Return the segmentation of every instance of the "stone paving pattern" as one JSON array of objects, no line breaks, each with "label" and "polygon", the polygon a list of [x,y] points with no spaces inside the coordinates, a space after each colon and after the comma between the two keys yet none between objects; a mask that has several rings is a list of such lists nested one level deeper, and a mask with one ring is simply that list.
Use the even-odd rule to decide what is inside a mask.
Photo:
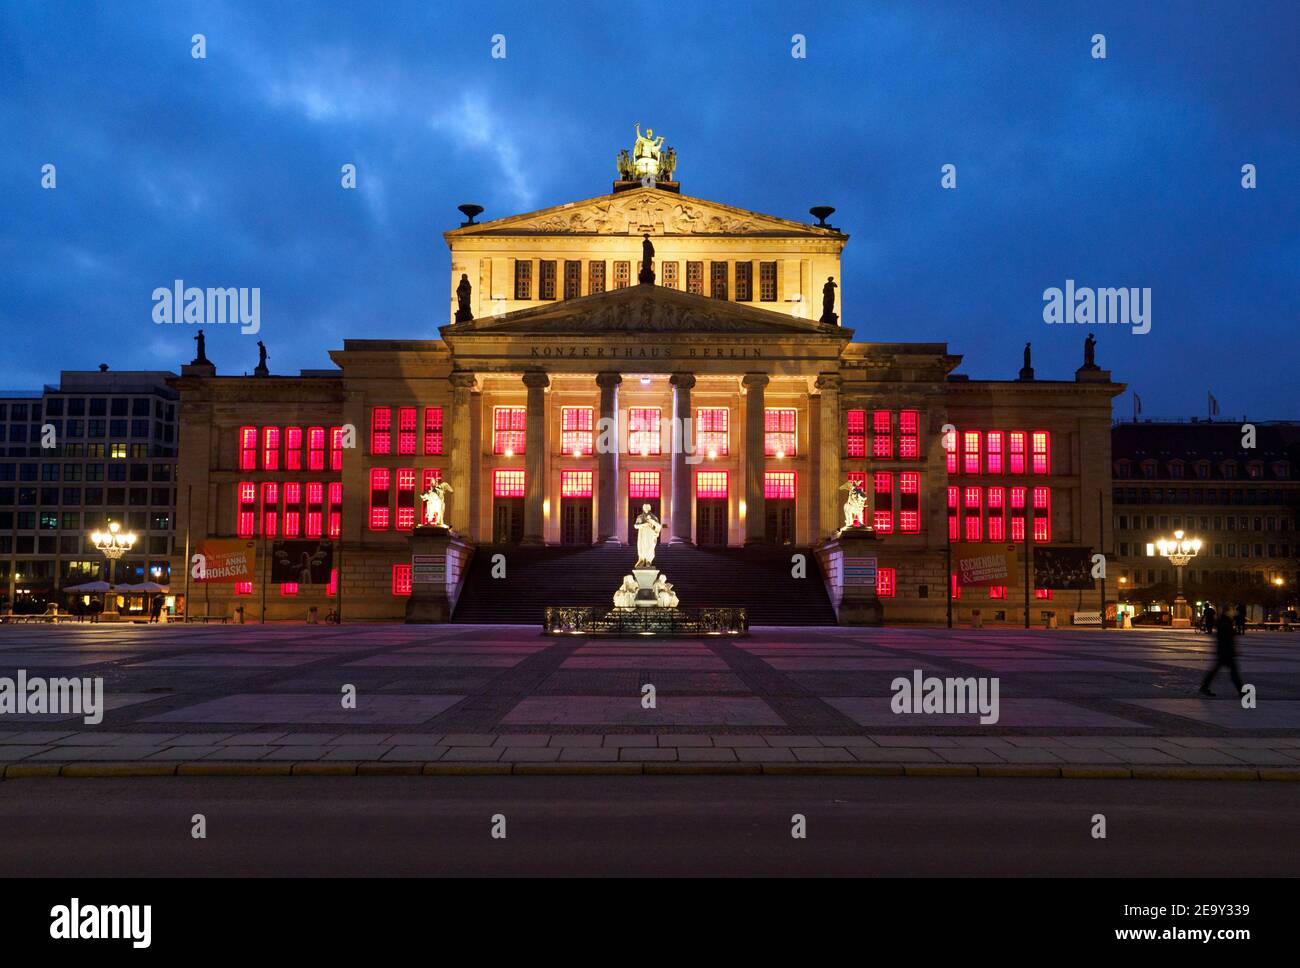
[{"label": "stone paving pattern", "polygon": [[[1258,691],[1258,709],[1242,710],[1222,672],[1212,700],[1195,692],[1214,645],[1208,635],[1174,631],[762,628],[743,638],[624,640],[543,637],[533,628],[513,626],[273,626],[119,626],[0,627],[0,676],[103,676],[107,710],[102,724],[87,727],[79,717],[0,715],[0,763],[259,761],[498,763],[676,763],[1067,764],[1289,768],[1300,767],[1300,634],[1255,632],[1241,639],[1243,673]],[[980,725],[976,715],[895,715],[890,708],[890,682],[916,669],[928,676],[999,676],[1001,716],[997,725]],[[345,683],[357,687],[357,709],[343,709],[340,700]],[[641,707],[644,684],[656,686],[657,708]]]}]

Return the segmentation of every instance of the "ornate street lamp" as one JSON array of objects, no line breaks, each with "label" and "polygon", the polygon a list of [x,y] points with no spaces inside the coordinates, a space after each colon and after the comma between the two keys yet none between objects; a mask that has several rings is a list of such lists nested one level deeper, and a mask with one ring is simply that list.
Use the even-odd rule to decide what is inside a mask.
[{"label": "ornate street lamp", "polygon": [[1146,544],[1147,555],[1165,557],[1174,568],[1177,578],[1177,592],[1173,609],[1172,628],[1191,628],[1191,612],[1183,593],[1183,569],[1198,553],[1202,543],[1199,538],[1186,538],[1182,530],[1175,530],[1173,539],[1161,538],[1155,542]]},{"label": "ornate street lamp", "polygon": [[[96,531],[91,534],[91,541],[109,562],[109,584],[113,587],[116,583],[116,563],[124,554],[132,549],[137,540],[137,535],[129,531],[122,531],[119,522],[110,521],[106,532]],[[106,595],[106,613],[116,614],[116,595],[110,590]]]}]

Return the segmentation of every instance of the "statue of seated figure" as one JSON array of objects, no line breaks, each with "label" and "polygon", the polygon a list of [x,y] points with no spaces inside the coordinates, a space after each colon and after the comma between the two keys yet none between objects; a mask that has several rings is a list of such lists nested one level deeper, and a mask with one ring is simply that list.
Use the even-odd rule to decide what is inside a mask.
[{"label": "statue of seated figure", "polygon": [[634,576],[627,574],[618,590],[614,593],[613,600],[615,608],[628,608],[635,607],[635,603],[638,587]]},{"label": "statue of seated figure", "polygon": [[657,603],[660,607],[671,608],[677,608],[680,600],[674,591],[672,584],[667,581],[664,575],[660,572],[653,586]]}]

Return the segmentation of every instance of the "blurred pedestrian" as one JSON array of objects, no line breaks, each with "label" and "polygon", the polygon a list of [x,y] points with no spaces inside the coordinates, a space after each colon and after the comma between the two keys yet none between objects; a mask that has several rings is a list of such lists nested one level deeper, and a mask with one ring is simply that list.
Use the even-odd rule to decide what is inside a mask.
[{"label": "blurred pedestrian", "polygon": [[1218,619],[1216,625],[1216,655],[1214,664],[1204,677],[1200,689],[1201,694],[1209,696],[1215,695],[1209,688],[1212,681],[1220,668],[1227,667],[1239,695],[1243,688],[1243,681],[1238,667],[1235,643],[1236,632],[1233,620],[1226,610]]}]

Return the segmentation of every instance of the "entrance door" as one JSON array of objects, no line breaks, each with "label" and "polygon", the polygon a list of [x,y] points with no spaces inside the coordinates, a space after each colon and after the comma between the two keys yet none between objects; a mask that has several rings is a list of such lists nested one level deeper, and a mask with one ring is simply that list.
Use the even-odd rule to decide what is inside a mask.
[{"label": "entrance door", "polygon": [[703,547],[727,546],[728,532],[727,498],[697,498],[696,503],[697,514],[696,529],[696,545]]},{"label": "entrance door", "polygon": [[499,544],[517,544],[522,541],[524,522],[524,498],[505,498],[499,497],[494,499],[493,507],[494,515],[493,542]]},{"label": "entrance door", "polygon": [[592,502],[590,498],[561,498],[561,544],[566,545],[591,545],[593,533],[592,524]]},{"label": "entrance door", "polygon": [[767,499],[765,503],[766,517],[766,531],[768,542],[775,544],[794,544],[795,501],[786,499]]},{"label": "entrance door", "polygon": [[[628,545],[636,546],[637,534],[635,527],[637,516],[641,513],[642,505],[649,504],[654,515],[662,522],[661,501],[658,497],[651,498],[630,498],[628,502]],[[661,540],[665,540],[661,535]]]}]

